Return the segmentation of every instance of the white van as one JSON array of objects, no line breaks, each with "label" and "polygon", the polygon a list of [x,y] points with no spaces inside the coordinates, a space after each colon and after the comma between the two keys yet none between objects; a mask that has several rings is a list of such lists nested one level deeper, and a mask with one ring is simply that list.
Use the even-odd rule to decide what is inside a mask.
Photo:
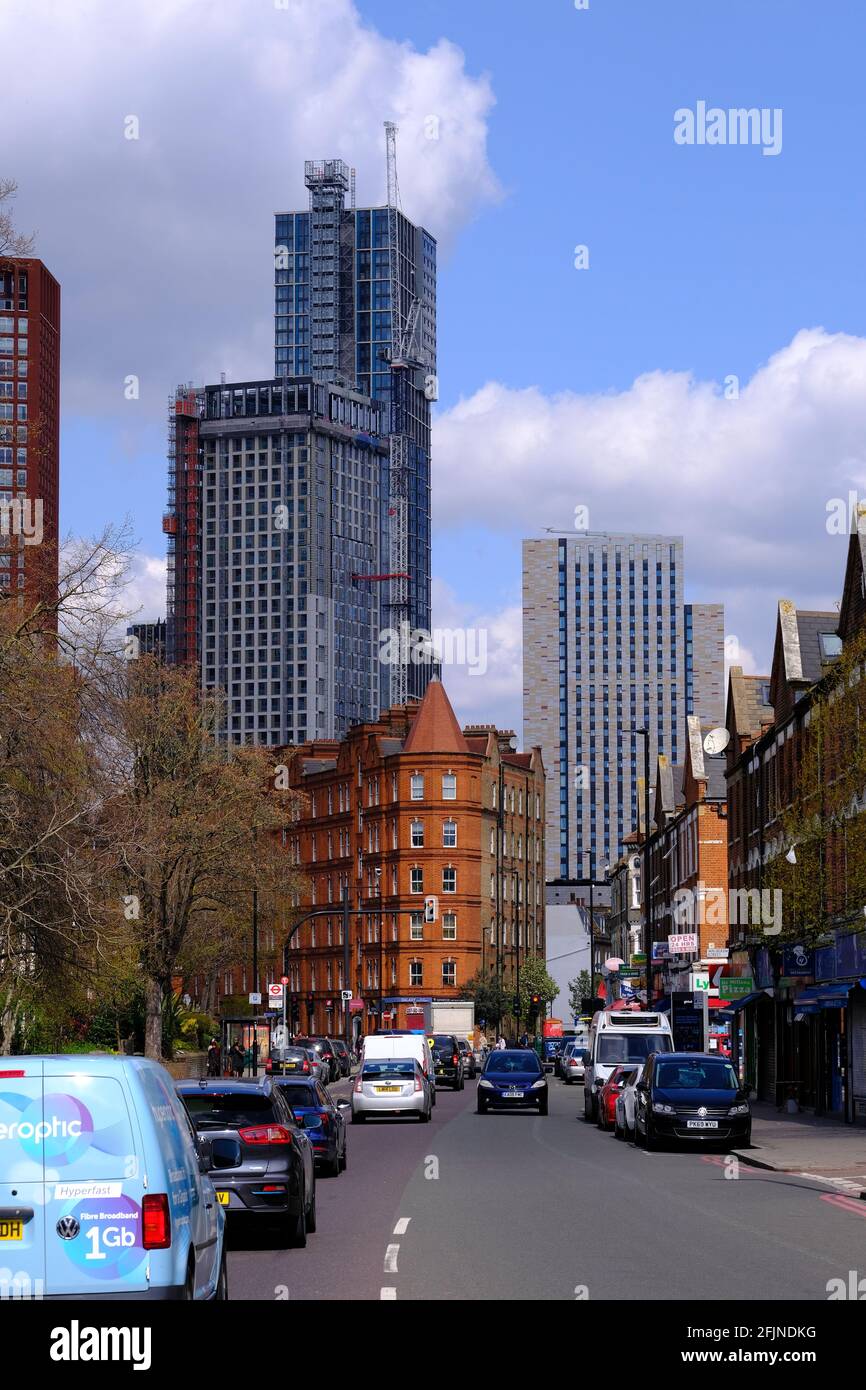
[{"label": "white van", "polygon": [[673,1052],[673,1042],[670,1021],[666,1014],[659,1012],[606,1009],[594,1014],[585,1059],[584,1082],[584,1113],[586,1121],[595,1123],[598,1115],[598,1093],[617,1065],[628,1063],[640,1064],[652,1052]]},{"label": "white van", "polygon": [[374,1060],[394,1058],[399,1059],[416,1058],[432,1088],[432,1104],[436,1104],[435,1077],[432,1054],[426,1035],[412,1032],[399,1033],[389,1030],[378,1034],[371,1034],[365,1037],[362,1049],[361,1068],[365,1060]]}]

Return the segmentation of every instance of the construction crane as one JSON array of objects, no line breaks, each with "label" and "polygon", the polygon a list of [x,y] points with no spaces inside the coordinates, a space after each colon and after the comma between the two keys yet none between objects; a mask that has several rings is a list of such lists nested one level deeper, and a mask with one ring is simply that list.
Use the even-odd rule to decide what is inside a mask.
[{"label": "construction crane", "polygon": [[[390,375],[391,379],[390,442],[389,458],[390,468],[390,601],[391,626],[401,632],[409,616],[408,532],[409,459],[410,441],[408,422],[409,391],[415,371],[423,365],[414,346],[422,302],[412,288],[402,286],[400,271],[399,219],[399,191],[397,178],[396,147],[397,124],[385,121],[386,147],[386,185],[391,325]],[[405,705],[408,697],[408,666],[402,655],[409,644],[400,642],[401,660],[391,668],[390,701],[391,705]]]}]

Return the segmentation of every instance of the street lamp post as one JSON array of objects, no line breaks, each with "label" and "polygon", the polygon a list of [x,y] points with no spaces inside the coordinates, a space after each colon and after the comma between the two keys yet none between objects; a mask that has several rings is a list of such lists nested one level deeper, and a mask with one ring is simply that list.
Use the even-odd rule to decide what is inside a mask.
[{"label": "street lamp post", "polygon": [[590,997],[595,999],[594,921],[594,883],[592,859],[592,851],[583,851],[582,858],[590,860],[589,887],[590,893],[589,916],[589,964],[590,986]]}]

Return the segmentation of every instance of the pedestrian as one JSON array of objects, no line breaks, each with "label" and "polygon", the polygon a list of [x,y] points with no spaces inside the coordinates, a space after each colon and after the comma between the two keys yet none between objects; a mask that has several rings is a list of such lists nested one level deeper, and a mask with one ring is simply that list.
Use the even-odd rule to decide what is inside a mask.
[{"label": "pedestrian", "polygon": [[208,1046],[206,1057],[206,1073],[208,1077],[219,1077],[221,1070],[221,1052],[219,1044],[216,1038],[213,1038]]},{"label": "pedestrian", "polygon": [[498,1050],[502,1050],[506,1049],[507,1045],[505,1038],[501,1035],[498,1040],[496,1045]]},{"label": "pedestrian", "polygon": [[229,1054],[230,1068],[233,1075],[238,1078],[242,1077],[244,1066],[244,1052],[236,1040],[229,1050]]}]

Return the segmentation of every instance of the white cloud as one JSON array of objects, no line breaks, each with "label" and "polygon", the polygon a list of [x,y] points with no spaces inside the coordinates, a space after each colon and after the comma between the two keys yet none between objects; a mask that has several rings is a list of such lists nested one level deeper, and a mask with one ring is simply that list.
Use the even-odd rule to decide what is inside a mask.
[{"label": "white cloud", "polygon": [[522,611],[517,603],[487,613],[459,599],[451,586],[440,578],[434,577],[432,583],[433,629],[462,630],[467,633],[466,650],[474,656],[484,651],[485,663],[475,662],[475,671],[469,662],[443,663],[442,680],[460,723],[495,723],[501,728],[512,728],[522,737]]},{"label": "white cloud", "polygon": [[[462,51],[443,39],[424,52],[382,36],[363,22],[351,0],[288,0],[284,8],[262,0],[93,0],[5,0],[0,13],[0,50],[15,57],[3,70],[4,109],[15,116],[15,145],[7,149],[2,173],[19,179],[18,224],[38,231],[37,249],[63,286],[64,411],[161,417],[168,393],[178,381],[269,375],[272,370],[273,211],[307,205],[303,159],[340,157],[356,167],[359,203],[384,202],[384,119],[399,122],[398,162],[403,208],[447,245],[499,189],[486,155],[487,118],[494,99],[487,77],[466,74]],[[141,406],[124,405],[123,382],[128,373],[141,377]],[[139,139],[124,138],[126,118],[139,121]],[[429,139],[430,115],[438,119],[438,139]]]},{"label": "white cloud", "polygon": [[827,509],[830,498],[843,497],[866,473],[866,340],[817,328],[802,331],[739,387],[738,399],[726,399],[720,384],[695,380],[691,374],[655,371],[639,378],[626,390],[602,395],[546,394],[534,386],[517,391],[493,381],[436,418],[434,518],[439,528],[459,527],[469,519],[504,538],[544,534],[544,527],[573,531],[576,506],[589,507],[589,530],[660,532],[685,536],[687,586],[693,597],[725,601],[727,630],[738,635],[751,660],[766,665],[773,640],[776,598],[786,594],[805,607],[831,607],[841,591],[847,547],[846,538],[827,534]]},{"label": "white cloud", "polygon": [[166,558],[137,553],[133,558],[128,581],[125,587],[123,600],[125,608],[130,614],[129,622],[147,622],[166,617]]}]

